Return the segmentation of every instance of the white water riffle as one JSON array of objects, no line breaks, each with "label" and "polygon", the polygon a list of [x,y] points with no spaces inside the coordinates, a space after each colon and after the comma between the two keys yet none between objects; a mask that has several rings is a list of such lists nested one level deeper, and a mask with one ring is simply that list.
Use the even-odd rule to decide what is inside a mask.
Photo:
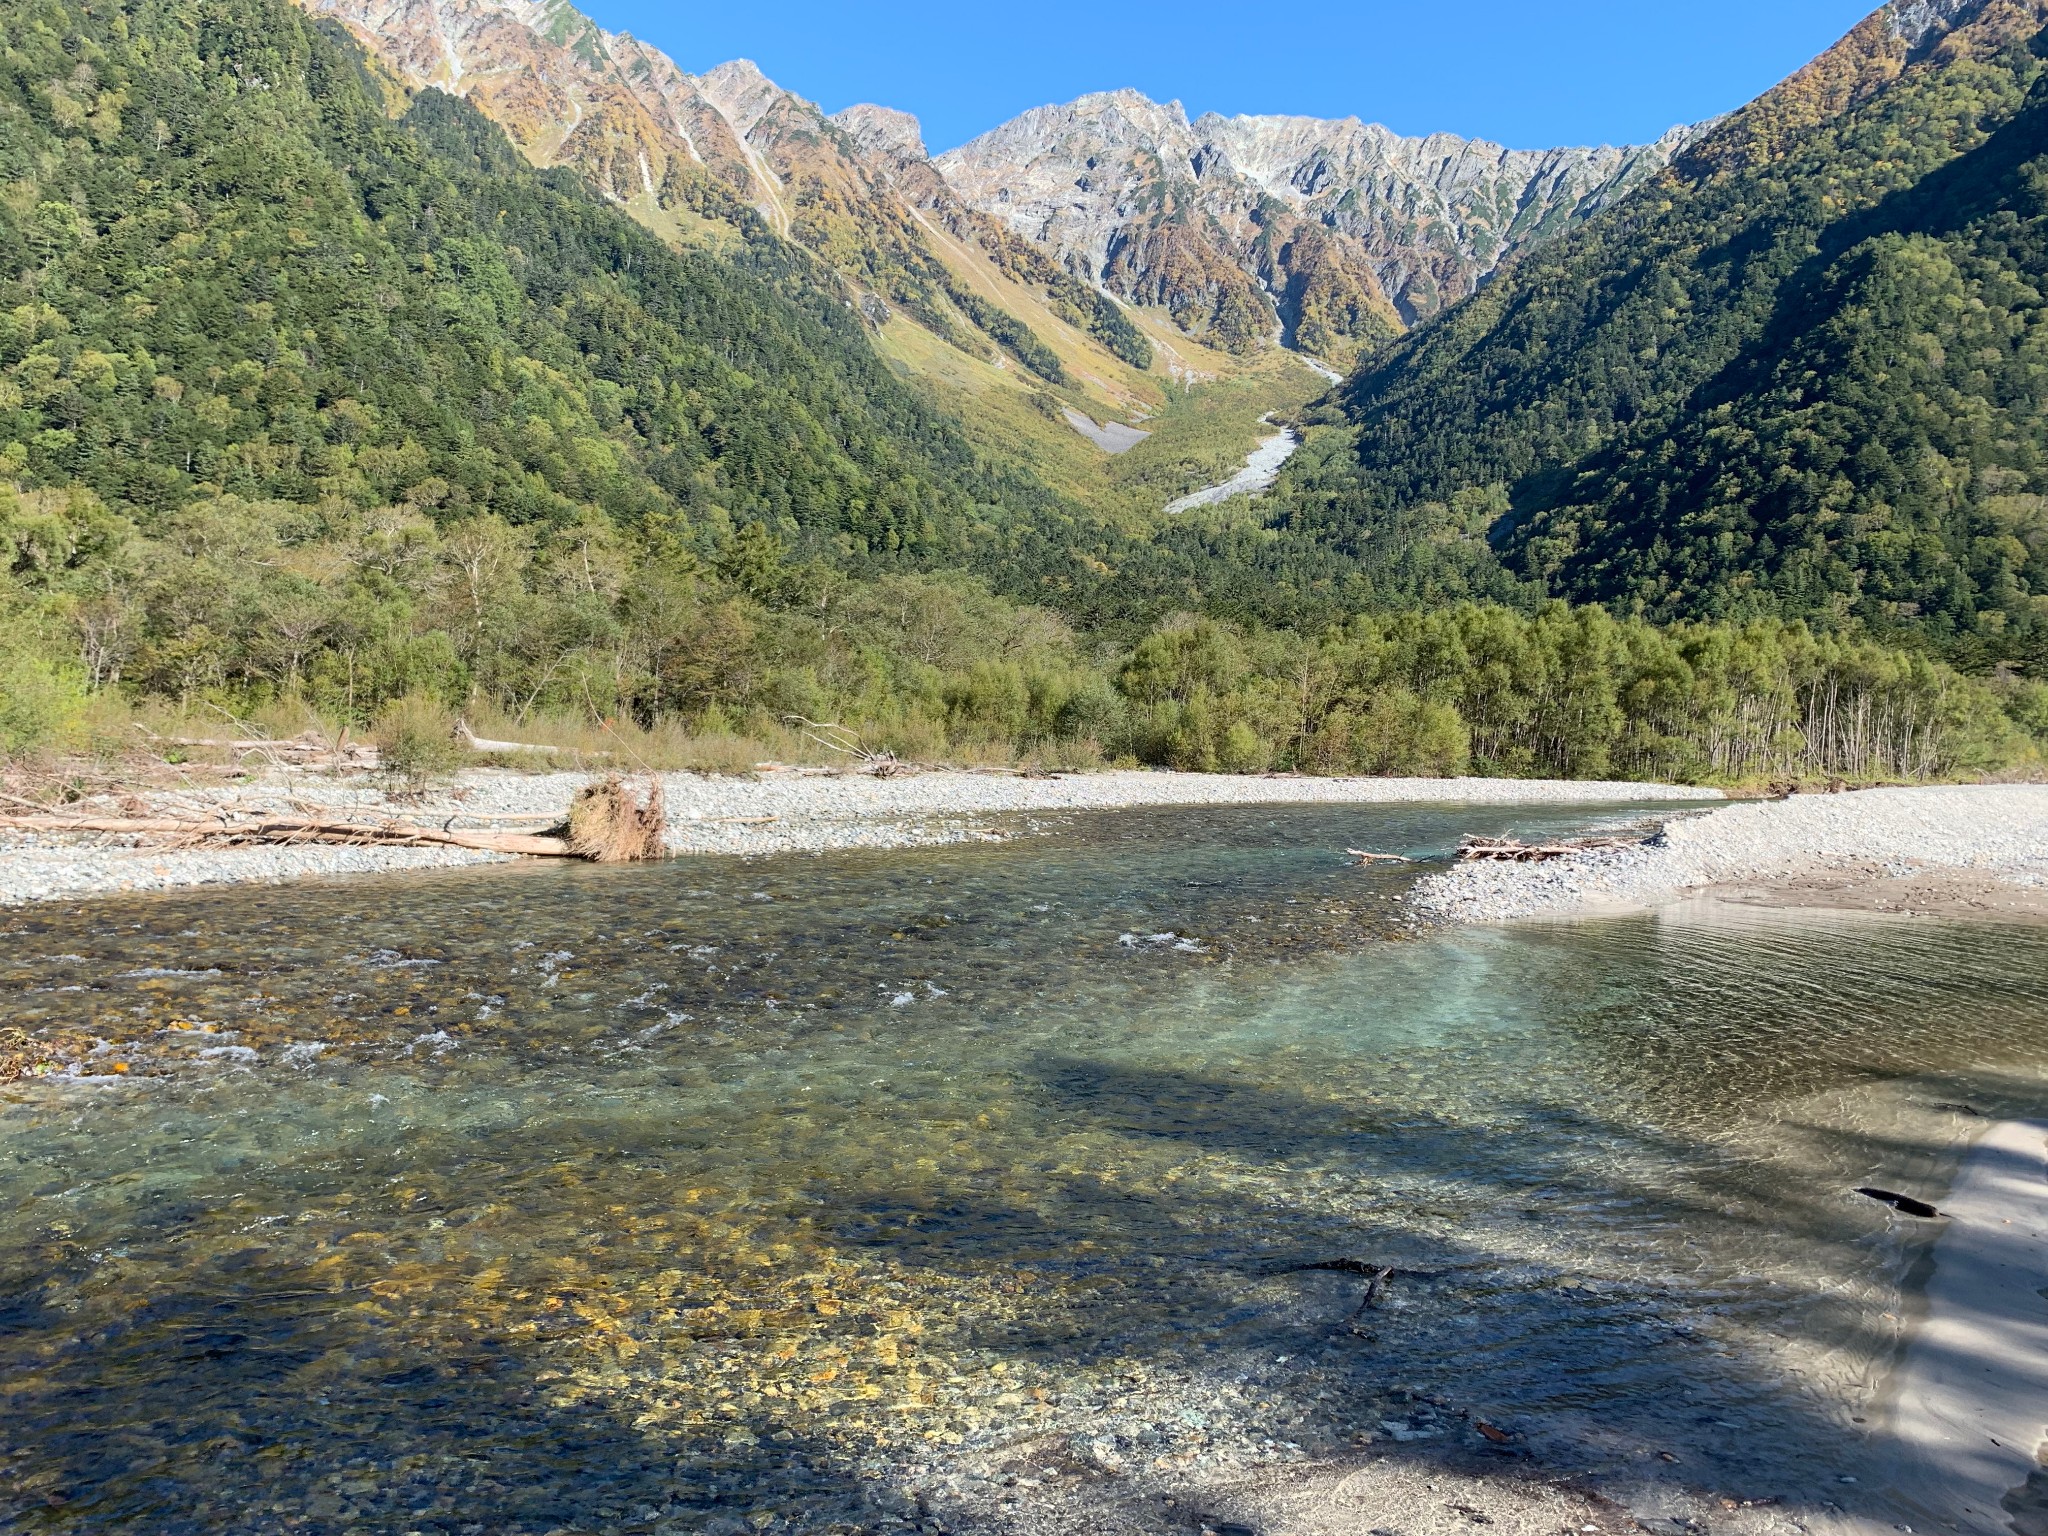
[{"label": "white water riffle", "polygon": [[1198,507],[1219,503],[1238,495],[1263,492],[1275,483],[1283,466],[1301,446],[1301,438],[1291,429],[1283,428],[1277,435],[1263,439],[1247,457],[1244,466],[1227,481],[1201,489],[1168,504],[1164,510],[1169,515],[1179,514]]}]

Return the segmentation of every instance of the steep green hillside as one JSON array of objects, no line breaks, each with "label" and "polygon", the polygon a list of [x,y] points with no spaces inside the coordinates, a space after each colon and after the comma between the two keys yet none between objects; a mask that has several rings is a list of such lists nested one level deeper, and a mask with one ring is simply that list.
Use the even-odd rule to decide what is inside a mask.
[{"label": "steep green hillside", "polygon": [[682,533],[721,534],[732,521],[781,520],[833,550],[933,550],[954,544],[997,503],[1048,499],[1025,480],[1002,480],[882,365],[833,293],[805,282],[790,249],[764,237],[734,262],[676,253],[595,198],[574,174],[533,172],[472,109],[429,91],[395,124],[357,52],[285,4],[254,0],[155,0],[124,10],[28,0],[0,20],[0,476],[43,485],[84,485],[146,523],[197,498],[225,494],[305,505],[409,505],[445,516],[491,512],[516,525],[575,519],[592,508],[629,523],[669,517]]},{"label": "steep green hillside", "polygon": [[1464,306],[1375,359],[1340,394],[1356,435],[1304,462],[1294,478],[1293,528],[1350,548],[1419,524],[1433,537],[1458,533],[1458,498],[1506,497],[1490,535],[1505,564],[1554,593],[1662,618],[1773,614],[1864,626],[1979,664],[2002,658],[2048,663],[2048,91],[2038,2],[1946,6],[1963,24],[1915,46],[1889,7],[1828,56],[1729,122],[1665,175],[1583,229],[1521,263]]}]

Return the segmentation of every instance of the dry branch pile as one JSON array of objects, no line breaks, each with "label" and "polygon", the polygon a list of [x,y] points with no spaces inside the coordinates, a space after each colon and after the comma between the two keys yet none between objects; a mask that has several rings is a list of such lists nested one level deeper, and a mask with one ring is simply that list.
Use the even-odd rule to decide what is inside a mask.
[{"label": "dry branch pile", "polygon": [[1469,835],[1461,841],[1457,857],[1462,861],[1539,862],[1557,859],[1592,850],[1639,845],[1644,839],[1619,837],[1596,837],[1545,844],[1529,844],[1510,838]]},{"label": "dry branch pile", "polygon": [[858,733],[841,724],[817,722],[800,715],[786,715],[783,722],[805,739],[834,753],[853,758],[864,765],[863,771],[877,777],[888,778],[918,773],[933,765],[903,762],[893,752],[868,746]]},{"label": "dry branch pile", "polygon": [[659,859],[665,855],[666,820],[663,785],[658,778],[651,780],[644,802],[622,776],[614,775],[583,787],[573,799],[564,832],[568,853],[592,862],[609,863]]}]

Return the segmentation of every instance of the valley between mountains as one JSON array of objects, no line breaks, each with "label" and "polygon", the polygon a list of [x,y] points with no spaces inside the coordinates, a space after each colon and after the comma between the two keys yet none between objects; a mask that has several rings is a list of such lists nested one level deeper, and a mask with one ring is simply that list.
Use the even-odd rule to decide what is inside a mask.
[{"label": "valley between mountains", "polygon": [[286,735],[375,730],[445,748],[460,712],[479,737],[613,751],[588,733],[629,724],[671,766],[827,755],[800,722],[833,722],[898,760],[1773,783],[1804,776],[1912,780],[2035,771],[2048,714],[2048,0],[1890,0],[1804,69],[1733,113],[1632,148],[1511,149],[1445,134],[1406,139],[1357,119],[1198,116],[1123,89],[1038,108],[937,155],[910,115],[875,104],[828,114],[738,60],[699,74],[563,4],[496,0],[162,0],[113,20],[74,0],[32,0],[0,38],[0,548],[1,753],[134,737],[121,709],[165,710],[160,737],[215,738],[191,713],[270,714]]},{"label": "valley between mountains", "polygon": [[7,0],[0,15],[0,1271],[7,1275],[0,1531],[417,1536],[1386,1536],[1879,1536],[1900,1528],[2048,1532],[2040,1218],[2048,1057],[2048,0],[1891,0],[1761,98],[1644,146],[1525,150],[1302,117],[1205,117],[1122,90],[1039,108],[943,154],[886,105],[827,114],[738,61],[699,74],[562,4],[506,0]]},{"label": "valley between mountains", "polygon": [[[693,76],[644,41],[605,30],[561,0],[305,0],[312,11],[339,20],[410,90],[434,87],[472,100],[539,166],[573,166],[609,199],[664,237],[717,249],[759,225],[805,248],[835,273],[894,365],[925,383],[988,444],[1020,446],[1060,487],[1139,514],[1228,474],[1267,409],[1295,409],[1361,355],[1468,295],[1500,264],[1591,215],[1667,164],[1699,131],[1681,126],[1651,145],[1521,151],[1445,134],[1406,139],[1374,124],[1295,117],[1198,118],[1123,89],[1033,111],[943,155],[930,155],[913,116],[867,104],[829,115],[740,59]],[[1062,424],[1065,411],[1142,429],[1161,439],[1103,483],[1099,464]],[[1186,409],[1189,390],[1223,384],[1222,399]]]}]

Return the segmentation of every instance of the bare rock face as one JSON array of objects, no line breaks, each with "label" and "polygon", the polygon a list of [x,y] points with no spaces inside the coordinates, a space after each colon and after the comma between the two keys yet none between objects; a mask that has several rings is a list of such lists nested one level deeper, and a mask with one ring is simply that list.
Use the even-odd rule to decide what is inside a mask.
[{"label": "bare rock face", "polygon": [[1983,0],[1892,0],[1880,13],[1893,32],[1909,50],[1918,50],[1932,38],[1945,35],[1969,17],[1984,8]]},{"label": "bare rock face", "polygon": [[937,167],[970,206],[991,214],[1123,296],[1191,313],[1209,313],[1226,267],[1238,269],[1296,343],[1326,354],[1423,319],[1466,294],[1506,257],[1583,219],[1665,164],[1693,133],[1681,127],[1649,147],[1517,151],[1445,134],[1407,139],[1375,124],[1280,116],[1188,119],[1178,103],[1156,104],[1136,92],[1119,90],[1033,111],[936,160]]},{"label": "bare rock face", "polygon": [[411,88],[435,87],[468,98],[494,119],[535,164],[574,164],[605,196],[645,210],[687,207],[711,215],[734,212],[757,192],[744,139],[693,80],[664,55],[628,36],[606,33],[562,0],[305,0],[307,10],[339,20]]},{"label": "bare rock face", "polygon": [[858,104],[833,115],[831,121],[849,134],[863,153],[894,161],[923,161],[929,159],[917,117],[905,112],[871,104]]}]

